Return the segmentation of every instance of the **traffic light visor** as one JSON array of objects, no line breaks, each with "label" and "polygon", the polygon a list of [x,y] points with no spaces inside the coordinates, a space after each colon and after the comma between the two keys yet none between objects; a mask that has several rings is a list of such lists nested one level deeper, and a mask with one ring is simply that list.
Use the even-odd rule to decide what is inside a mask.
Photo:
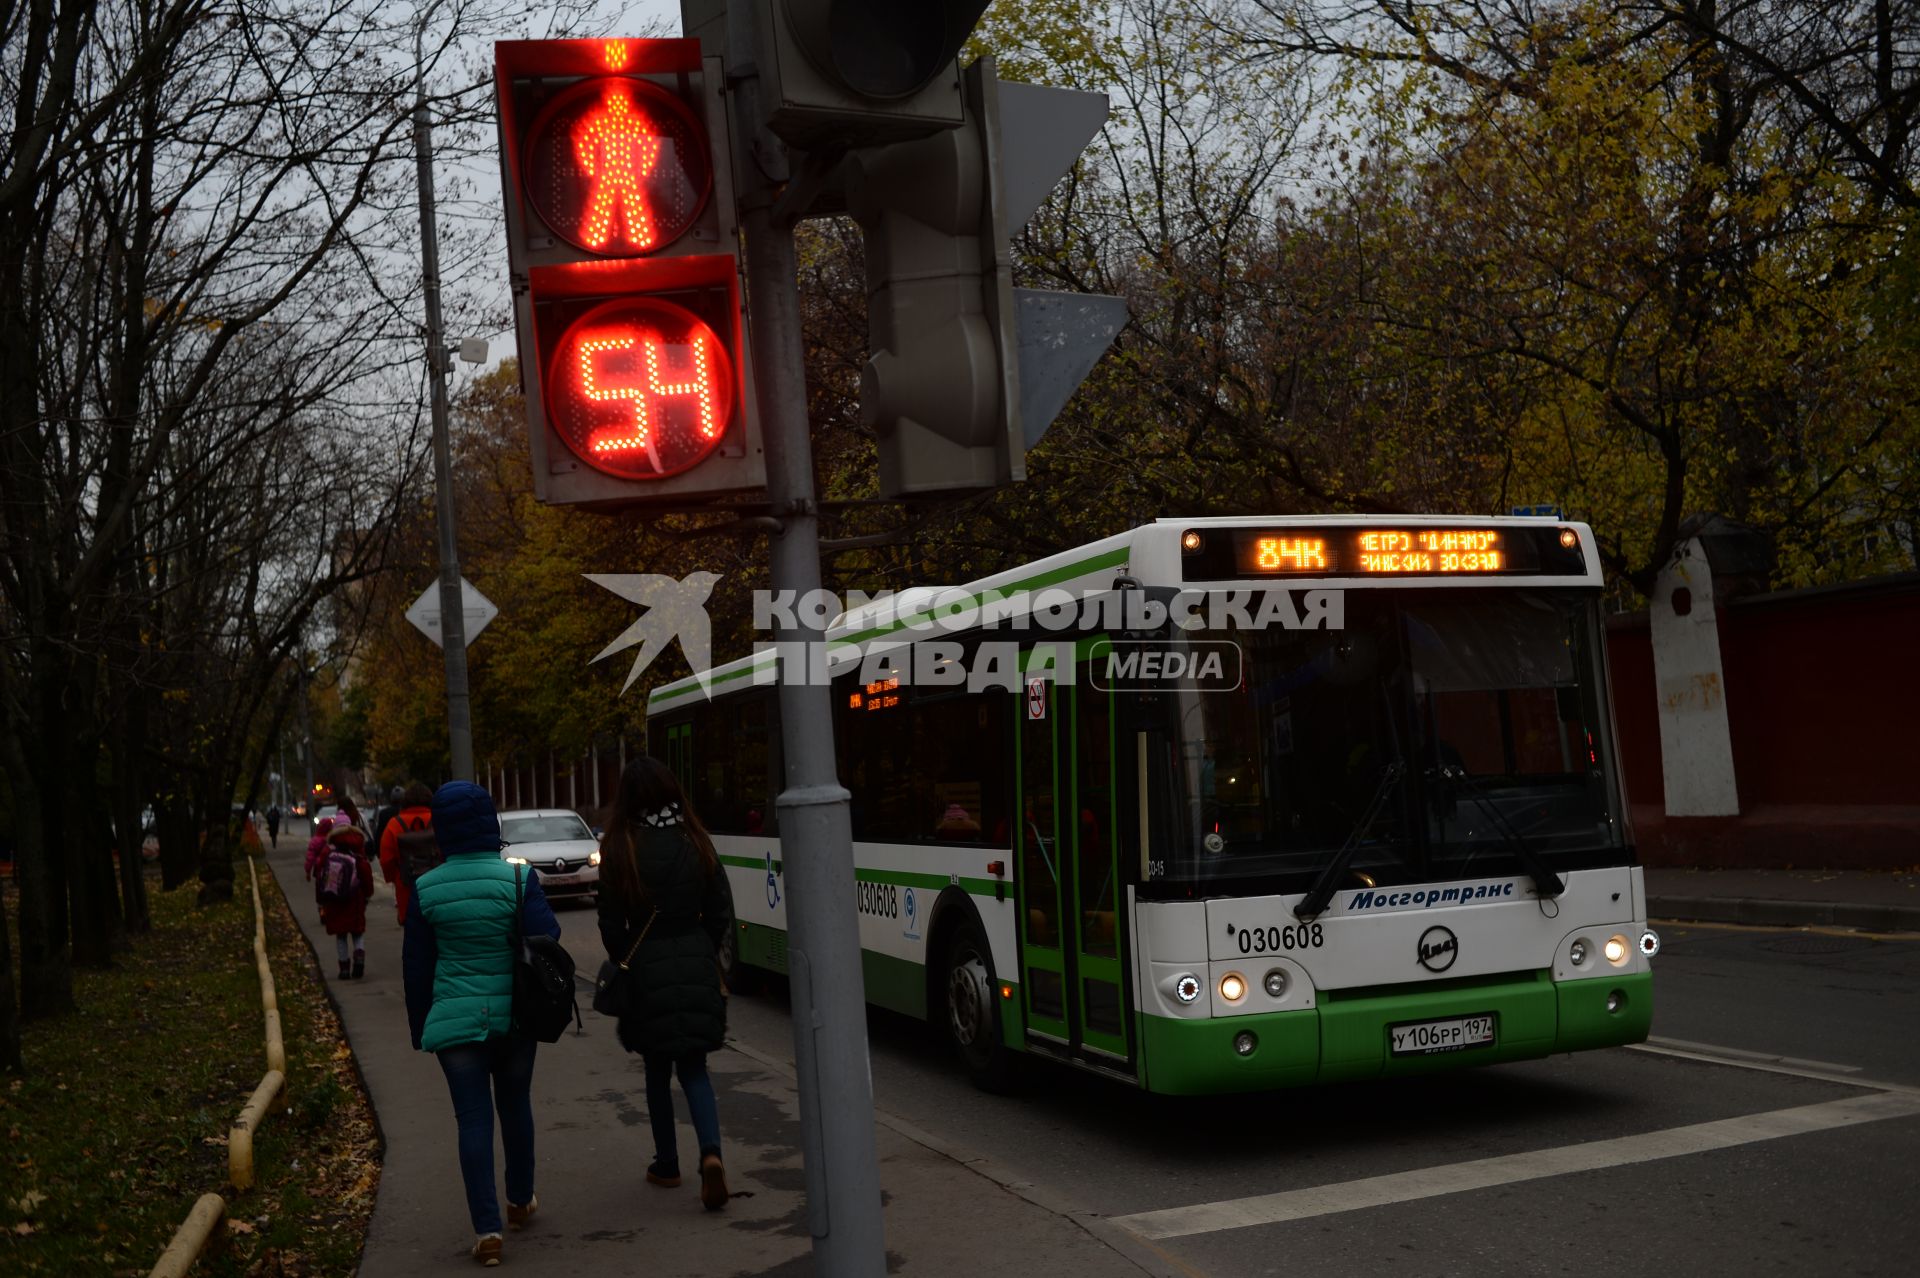
[{"label": "traffic light visor", "polygon": [[582,81],[547,103],[528,132],[523,167],[527,200],[543,222],[559,237],[580,249],[607,256],[634,256],[654,253],[673,243],[694,224],[711,193],[713,180],[706,132],[685,102],[651,82],[626,76],[601,76]]},{"label": "traffic light visor", "polygon": [[883,99],[903,98],[919,91],[951,62],[987,3],[978,0],[785,0],[790,24],[802,47],[819,68],[857,94]]}]

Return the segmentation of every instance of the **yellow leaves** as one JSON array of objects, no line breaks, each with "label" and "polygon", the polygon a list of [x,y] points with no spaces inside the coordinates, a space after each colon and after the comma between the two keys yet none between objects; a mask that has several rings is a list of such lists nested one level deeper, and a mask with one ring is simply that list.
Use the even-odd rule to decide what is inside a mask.
[{"label": "yellow leaves", "polygon": [[35,1227],[27,1221],[20,1221],[12,1227],[11,1232],[18,1236],[25,1237],[33,1235],[36,1231]]}]

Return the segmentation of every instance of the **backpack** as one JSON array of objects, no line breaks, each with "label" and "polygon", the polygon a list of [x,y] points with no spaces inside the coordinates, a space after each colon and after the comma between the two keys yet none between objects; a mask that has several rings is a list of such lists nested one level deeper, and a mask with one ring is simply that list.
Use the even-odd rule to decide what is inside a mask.
[{"label": "backpack", "polygon": [[540,1042],[557,1042],[570,1022],[579,1027],[581,1020],[577,1003],[574,960],[556,938],[524,935],[521,914],[523,903],[520,866],[515,867],[515,912],[513,928],[514,959],[510,1017],[515,1031]]},{"label": "backpack", "polygon": [[412,825],[402,824],[396,842],[404,881],[410,888],[417,882],[418,878],[442,863],[443,858],[430,822],[423,818],[413,818],[419,823]]},{"label": "backpack", "polygon": [[319,902],[326,904],[347,904],[357,897],[360,887],[359,860],[349,848],[335,845],[327,854],[321,865],[317,881],[316,897]]}]

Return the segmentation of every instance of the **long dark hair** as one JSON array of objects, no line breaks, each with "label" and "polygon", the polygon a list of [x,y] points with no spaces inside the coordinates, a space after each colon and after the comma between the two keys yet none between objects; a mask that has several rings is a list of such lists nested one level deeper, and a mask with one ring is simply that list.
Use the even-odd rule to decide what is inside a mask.
[{"label": "long dark hair", "polygon": [[636,853],[636,825],[664,810],[677,809],[679,826],[685,831],[700,860],[702,871],[709,877],[718,872],[719,864],[710,836],[696,814],[675,773],[655,757],[644,755],[631,759],[621,776],[602,840],[601,886],[627,913],[636,914],[650,908],[650,892],[639,871]]}]

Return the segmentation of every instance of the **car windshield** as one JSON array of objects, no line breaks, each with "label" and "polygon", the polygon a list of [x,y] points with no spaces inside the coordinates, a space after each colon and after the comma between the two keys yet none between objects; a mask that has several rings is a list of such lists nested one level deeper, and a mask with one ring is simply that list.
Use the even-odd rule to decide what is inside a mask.
[{"label": "car windshield", "polygon": [[583,820],[573,813],[551,815],[501,818],[502,839],[511,844],[582,840],[592,840],[593,836]]},{"label": "car windshield", "polygon": [[1170,849],[1157,876],[1175,880],[1289,880],[1268,890],[1298,890],[1350,840],[1349,868],[1376,882],[1392,883],[1521,872],[1515,841],[1560,869],[1625,861],[1601,697],[1597,602],[1589,595],[1519,589],[1347,592],[1343,629],[1193,632],[1193,640],[1232,640],[1242,649],[1244,676],[1237,690],[1171,693],[1172,731],[1156,738],[1166,764],[1157,779],[1155,844]]}]

